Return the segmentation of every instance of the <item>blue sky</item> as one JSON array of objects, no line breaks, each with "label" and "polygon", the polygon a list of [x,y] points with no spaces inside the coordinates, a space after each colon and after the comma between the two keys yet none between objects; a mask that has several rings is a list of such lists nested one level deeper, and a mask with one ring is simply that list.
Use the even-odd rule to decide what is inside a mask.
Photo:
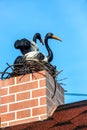
[{"label": "blue sky", "polygon": [[[50,40],[49,43],[50,46],[53,51],[54,57],[52,64],[57,66],[57,70],[63,70],[63,72],[59,75],[58,80],[63,79],[61,78],[66,78],[68,79],[62,81],[65,85],[62,87],[69,92],[67,93],[78,93],[87,94],[87,35],[87,1],[85,0],[13,0],[15,1],[9,0],[0,0],[0,44],[1,42],[0,51],[0,71],[5,71],[3,70],[7,67],[6,62],[7,62],[11,65],[14,61],[17,56],[21,55],[20,51],[15,49],[14,47],[14,43],[17,39],[26,38],[30,40],[36,32],[42,33],[41,34],[43,39],[47,32],[51,32],[53,33],[62,39],[62,43],[59,42],[54,40]],[[73,102],[82,100],[87,99],[86,95],[85,97],[77,96],[65,96],[65,103]],[[38,43],[39,48],[43,53],[47,54],[47,52],[44,46],[42,46]]]}]

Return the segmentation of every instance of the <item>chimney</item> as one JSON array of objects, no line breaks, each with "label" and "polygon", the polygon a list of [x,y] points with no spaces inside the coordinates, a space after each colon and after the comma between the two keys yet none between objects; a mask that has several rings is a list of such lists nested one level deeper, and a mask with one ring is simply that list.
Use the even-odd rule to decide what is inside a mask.
[{"label": "chimney", "polygon": [[3,80],[0,80],[0,128],[3,128],[13,126],[20,124],[28,123],[38,121],[42,121],[50,117],[58,106],[59,105],[64,103],[64,90],[57,82],[56,85],[56,92],[53,98],[52,97],[54,93],[55,89],[55,82],[53,78],[47,71],[43,70],[44,71],[39,71],[35,73],[18,76]]}]

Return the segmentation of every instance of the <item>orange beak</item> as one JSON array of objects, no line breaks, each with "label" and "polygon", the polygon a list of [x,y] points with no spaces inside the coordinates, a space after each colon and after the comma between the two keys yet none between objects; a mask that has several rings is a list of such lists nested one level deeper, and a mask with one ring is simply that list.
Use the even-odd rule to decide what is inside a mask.
[{"label": "orange beak", "polygon": [[52,38],[57,40],[62,41],[61,39],[54,35],[53,34]]}]

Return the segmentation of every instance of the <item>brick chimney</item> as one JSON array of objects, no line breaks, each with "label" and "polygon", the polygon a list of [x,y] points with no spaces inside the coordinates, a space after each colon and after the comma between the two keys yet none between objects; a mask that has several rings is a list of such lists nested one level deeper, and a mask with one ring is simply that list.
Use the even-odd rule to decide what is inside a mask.
[{"label": "brick chimney", "polygon": [[52,115],[55,110],[58,106],[59,105],[64,103],[64,90],[57,82],[56,85],[56,92],[53,98],[52,97],[54,93],[55,85],[54,80],[50,74],[47,71],[43,70],[44,71],[39,71],[36,73],[23,75],[15,77],[10,78],[5,80],[0,80],[0,128],[4,128],[6,127],[13,126],[30,122],[41,121],[46,119]]}]

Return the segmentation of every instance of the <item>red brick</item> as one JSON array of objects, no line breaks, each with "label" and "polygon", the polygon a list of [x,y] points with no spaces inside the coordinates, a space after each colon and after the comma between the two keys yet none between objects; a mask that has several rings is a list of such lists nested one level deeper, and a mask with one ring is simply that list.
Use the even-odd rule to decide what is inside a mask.
[{"label": "red brick", "polygon": [[30,81],[30,74],[25,74],[27,75],[23,75],[16,77],[16,84],[25,82]]},{"label": "red brick", "polygon": [[1,87],[0,92],[0,96],[7,95],[8,93],[8,89],[7,88],[3,88],[3,90]]},{"label": "red brick", "polygon": [[38,116],[42,114],[46,114],[47,112],[46,105],[45,107],[33,108],[32,111],[32,116],[37,116],[38,114]]},{"label": "red brick", "polygon": [[30,97],[30,92],[23,92],[25,93],[20,93],[16,95],[17,97],[17,101],[22,100],[29,99]]},{"label": "red brick", "polygon": [[[10,126],[15,125],[27,123],[28,122],[29,123],[30,122],[34,122],[39,120],[39,117],[35,117],[31,118],[27,119],[27,118],[22,120],[11,122],[9,122],[9,124]],[[19,129],[17,126],[18,129],[16,130],[20,130],[20,125],[19,125]]]},{"label": "red brick", "polygon": [[[61,93],[61,92],[57,90],[55,94],[56,98],[63,103],[64,103],[64,97]],[[54,100],[54,99],[53,98],[53,100]]]},{"label": "red brick", "polygon": [[[53,79],[49,74],[49,73],[44,70],[36,73],[24,75],[19,76],[14,78],[7,79],[0,82],[1,86],[2,89],[0,91],[2,95],[6,95],[1,97],[1,103],[5,103],[5,104],[5,105],[0,107],[2,115],[1,117],[4,121],[8,119],[8,123],[11,127],[11,125],[16,125],[24,123],[29,122],[37,121],[41,119],[45,119],[47,117],[46,113],[47,114],[50,112],[46,110],[49,107],[45,106],[48,103],[50,107],[54,107],[52,103],[51,105],[51,100],[47,102],[47,97],[48,95],[50,99],[52,96],[54,94],[51,95],[50,92],[51,90],[52,94],[54,91],[55,87],[54,85],[54,81]],[[31,93],[32,98],[37,98],[35,99],[30,100],[30,91]],[[62,96],[61,95],[57,96],[62,100]],[[62,92],[60,86],[58,86],[58,87],[62,94]],[[38,88],[38,82],[39,80],[39,84],[41,88]],[[6,103],[10,103],[9,106],[9,107],[6,105]],[[10,95],[8,95],[8,90],[6,89],[10,89],[9,90]],[[15,121],[15,115],[18,120]],[[44,106],[44,107],[39,106],[37,105],[44,105]],[[37,118],[32,118],[34,116],[37,116]],[[30,114],[30,109],[32,109],[32,113],[31,112]],[[9,114],[7,111],[8,109],[9,108]],[[47,87],[48,89],[49,87],[50,91],[48,91]],[[51,99],[55,102],[56,100]],[[13,82],[16,81],[16,84]],[[56,99],[56,95],[55,97],[54,99]],[[38,102],[38,98],[39,96],[39,100]],[[17,101],[16,103],[15,98]],[[31,118],[31,113],[32,115],[32,117]],[[31,79],[32,81],[32,82],[30,81]],[[13,83],[14,85],[13,87]],[[44,113],[44,117],[43,115]],[[4,87],[5,86],[7,87]],[[15,97],[16,95],[16,98]],[[24,118],[26,119],[23,119]]]},{"label": "red brick", "polygon": [[64,94],[64,90],[60,85],[59,83],[56,83],[56,88],[57,86],[58,91],[60,91],[63,96]]},{"label": "red brick", "polygon": [[41,115],[40,118],[42,120],[47,119],[49,117],[46,115]]},{"label": "red brick", "polygon": [[30,117],[30,110],[25,110],[17,112],[17,119],[23,118]]},{"label": "red brick", "polygon": [[15,100],[15,95],[11,95],[9,96],[9,95],[1,98],[1,104],[5,104],[8,103],[16,101]]},{"label": "red brick", "polygon": [[52,97],[52,93],[50,93],[50,92],[47,88],[47,94],[46,94],[50,99]]},{"label": "red brick", "polygon": [[9,86],[14,84],[14,78],[8,78],[10,79],[0,80],[0,86],[4,86],[2,87],[6,86]]},{"label": "red brick", "polygon": [[3,128],[0,130],[2,130],[7,126],[9,125],[6,123],[2,123],[4,124],[0,124],[0,128]]},{"label": "red brick", "polygon": [[64,94],[64,90],[60,85],[60,91],[63,96]]},{"label": "red brick", "polygon": [[40,97],[40,105],[44,105],[48,103],[47,102],[46,97],[42,97],[41,99]]},{"label": "red brick", "polygon": [[47,89],[48,87],[50,91],[53,92],[54,92],[55,87],[56,87],[54,82],[52,85],[50,81],[47,81]]},{"label": "red brick", "polygon": [[38,105],[38,100],[36,99],[32,99],[34,100],[24,101],[17,103],[11,104],[9,105],[9,109],[10,111],[19,110],[21,109],[33,107]]},{"label": "red brick", "polygon": [[0,78],[0,87],[3,86],[4,80],[1,80]]},{"label": "red brick", "polygon": [[60,93],[59,95],[59,99],[63,104],[64,102],[64,98]]},{"label": "red brick", "polygon": [[54,80],[52,76],[47,72],[45,73],[47,73],[46,76],[49,82],[50,81],[52,83],[54,83]]},{"label": "red brick", "polygon": [[32,98],[42,96],[46,95],[46,88],[41,88],[43,89],[33,90],[32,93]]},{"label": "red brick", "polygon": [[3,106],[0,106],[0,113],[4,113],[7,112],[7,105]]},{"label": "red brick", "polygon": [[35,73],[32,74],[32,80],[35,80],[46,77],[46,71],[42,70],[44,71],[39,71]]},{"label": "red brick", "polygon": [[42,87],[46,86],[46,79],[42,79],[44,80],[40,80],[40,87]]},{"label": "red brick", "polygon": [[10,89],[9,92],[11,93],[22,92],[20,91],[30,90],[36,88],[38,88],[38,82],[36,81],[32,82],[19,85],[13,86],[8,89]]},{"label": "red brick", "polygon": [[[47,105],[51,108],[53,104],[52,101],[47,98]],[[54,101],[54,103],[55,103],[55,102]]]},{"label": "red brick", "polygon": [[7,113],[9,114],[5,114],[1,115],[1,122],[5,122],[8,121],[16,119],[15,118],[15,113]]}]

